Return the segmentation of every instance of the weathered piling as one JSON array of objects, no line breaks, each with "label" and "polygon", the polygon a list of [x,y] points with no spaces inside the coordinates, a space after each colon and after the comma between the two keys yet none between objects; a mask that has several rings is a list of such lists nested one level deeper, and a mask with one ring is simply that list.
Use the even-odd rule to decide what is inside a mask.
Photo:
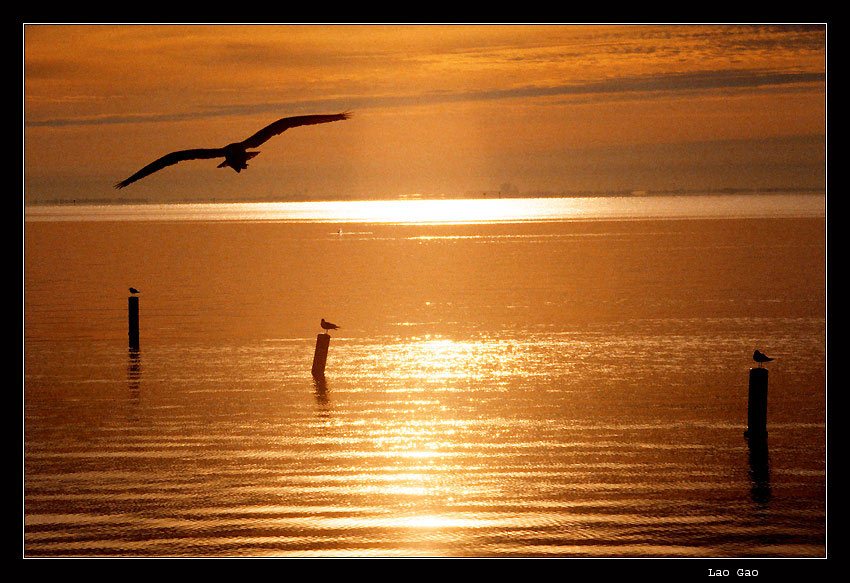
[{"label": "weathered piling", "polygon": [[133,295],[128,298],[128,324],[129,346],[131,350],[139,350],[139,297],[137,296]]},{"label": "weathered piling", "polygon": [[768,370],[762,367],[750,368],[749,381],[748,408],[748,421],[745,436],[750,437],[762,437],[767,435],[767,404],[768,382]]},{"label": "weathered piling", "polygon": [[330,335],[326,333],[321,333],[317,335],[317,338],[312,367],[312,375],[315,377],[323,377],[325,371],[330,339]]}]

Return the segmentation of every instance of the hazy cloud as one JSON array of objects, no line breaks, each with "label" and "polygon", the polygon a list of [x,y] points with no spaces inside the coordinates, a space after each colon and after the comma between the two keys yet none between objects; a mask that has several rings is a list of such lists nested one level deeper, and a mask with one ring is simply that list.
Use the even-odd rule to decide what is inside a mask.
[{"label": "hazy cloud", "polygon": [[224,116],[245,115],[284,110],[291,113],[314,111],[332,111],[348,109],[368,109],[442,103],[542,97],[597,96],[603,99],[607,96],[631,94],[647,98],[713,90],[783,88],[794,85],[825,83],[825,73],[736,70],[716,70],[621,77],[600,81],[544,86],[530,86],[472,91],[440,91],[394,96],[376,97],[360,96],[352,98],[342,97],[331,99],[234,105],[182,113],[144,114],[120,114],[81,118],[69,117],[26,121],[27,127],[52,127],[133,123],[158,123]]}]

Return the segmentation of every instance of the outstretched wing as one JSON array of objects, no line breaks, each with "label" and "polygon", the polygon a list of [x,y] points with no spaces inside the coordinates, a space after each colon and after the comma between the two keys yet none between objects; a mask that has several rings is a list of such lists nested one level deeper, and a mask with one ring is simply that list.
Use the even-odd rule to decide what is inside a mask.
[{"label": "outstretched wing", "polygon": [[176,151],[166,155],[146,166],[128,178],[116,184],[115,188],[120,189],[163,168],[185,160],[219,158],[225,156],[224,149],[196,149]]},{"label": "outstretched wing", "polygon": [[242,142],[242,145],[246,148],[255,148],[267,141],[269,139],[281,133],[290,128],[305,125],[312,125],[348,119],[351,115],[350,111],[338,114],[322,115],[308,115],[283,118],[269,125]]}]

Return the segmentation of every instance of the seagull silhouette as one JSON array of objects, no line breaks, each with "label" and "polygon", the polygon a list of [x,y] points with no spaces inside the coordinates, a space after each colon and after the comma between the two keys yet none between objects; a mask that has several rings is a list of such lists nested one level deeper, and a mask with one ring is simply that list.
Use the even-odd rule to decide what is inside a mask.
[{"label": "seagull silhouette", "polygon": [[146,166],[128,178],[115,184],[115,188],[120,189],[165,167],[187,160],[201,159],[226,158],[217,168],[231,167],[238,173],[247,168],[247,160],[257,156],[260,152],[249,152],[248,148],[256,148],[271,138],[280,134],[290,128],[306,125],[311,125],[331,122],[350,118],[351,112],[325,115],[308,115],[283,118],[267,126],[242,142],[235,142],[221,148],[205,149],[193,149],[176,151],[166,155]]},{"label": "seagull silhouette", "polygon": [[753,360],[759,364],[761,368],[763,363],[772,361],[774,358],[769,357],[762,353],[758,350],[755,350],[753,354]]},{"label": "seagull silhouette", "polygon": [[130,287],[129,289],[130,293],[135,295],[136,294],[140,293],[140,290],[135,289],[137,288]]},{"label": "seagull silhouette", "polygon": [[322,317],[321,321],[321,325],[322,329],[326,330],[326,331],[338,329],[340,327],[332,323],[325,321]]}]

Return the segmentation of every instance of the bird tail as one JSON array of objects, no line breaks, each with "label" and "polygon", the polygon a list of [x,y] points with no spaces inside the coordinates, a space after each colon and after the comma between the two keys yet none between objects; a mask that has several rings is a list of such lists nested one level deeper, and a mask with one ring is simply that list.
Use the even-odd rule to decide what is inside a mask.
[{"label": "bird tail", "polygon": [[[257,151],[255,152],[245,152],[245,162],[257,156],[261,152]],[[226,167],[230,165],[227,159],[217,166],[217,168],[221,168]],[[243,164],[243,168],[238,169],[234,167],[234,169],[238,172],[248,166]]]}]

